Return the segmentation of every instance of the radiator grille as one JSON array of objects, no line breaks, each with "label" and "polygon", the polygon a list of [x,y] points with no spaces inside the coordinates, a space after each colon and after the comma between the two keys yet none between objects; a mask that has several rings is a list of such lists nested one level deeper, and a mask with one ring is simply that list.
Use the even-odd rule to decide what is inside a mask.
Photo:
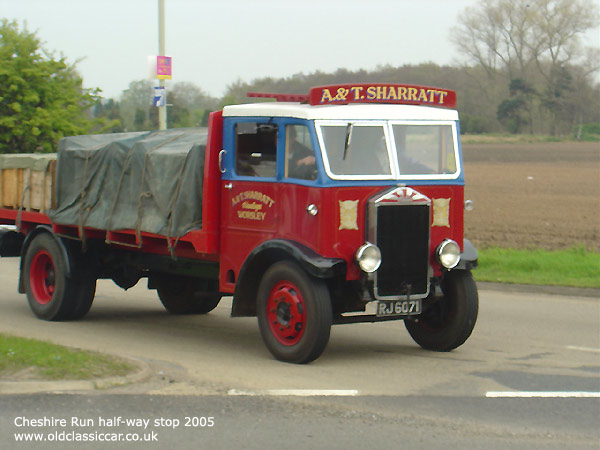
[{"label": "radiator grille", "polygon": [[428,292],[430,207],[424,204],[395,205],[381,205],[376,208],[376,245],[380,248],[382,255],[382,263],[375,276],[375,293],[377,298],[392,297],[396,298],[409,296],[424,297]]}]

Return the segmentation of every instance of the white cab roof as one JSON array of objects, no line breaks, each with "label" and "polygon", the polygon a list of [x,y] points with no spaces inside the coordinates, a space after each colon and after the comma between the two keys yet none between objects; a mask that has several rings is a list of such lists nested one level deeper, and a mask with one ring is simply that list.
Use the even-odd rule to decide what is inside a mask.
[{"label": "white cab roof", "polygon": [[223,116],[228,117],[291,117],[310,120],[333,120],[337,119],[354,120],[366,119],[379,120],[420,120],[453,121],[458,120],[458,114],[456,110],[424,106],[377,104],[355,104],[314,106],[297,103],[273,102],[224,106]]}]

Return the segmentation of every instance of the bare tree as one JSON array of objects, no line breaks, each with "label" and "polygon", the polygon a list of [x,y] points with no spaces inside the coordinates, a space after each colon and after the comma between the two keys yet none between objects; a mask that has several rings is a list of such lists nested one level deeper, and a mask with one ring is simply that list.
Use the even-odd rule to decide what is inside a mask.
[{"label": "bare tree", "polygon": [[581,54],[580,36],[600,23],[597,4],[592,0],[481,0],[477,6],[466,8],[452,32],[451,38],[458,48],[469,60],[483,66],[489,73],[505,68],[512,77],[522,76],[533,63],[539,66],[549,62],[552,66],[563,65]]},{"label": "bare tree", "polygon": [[535,0],[531,3],[537,14],[533,15],[532,34],[535,39],[532,51],[541,73],[544,74],[543,63],[548,61],[551,67],[562,66],[581,56],[580,36],[589,30],[597,27],[599,23],[598,6],[593,0]]},{"label": "bare tree", "polygon": [[500,69],[507,69],[512,75],[514,70],[524,71],[534,59],[530,51],[529,43],[533,41],[532,31],[533,15],[532,10],[527,3],[513,0],[482,0],[476,7],[467,7],[459,19],[457,26],[452,29],[451,39],[456,45],[461,53],[465,55],[467,59],[483,67],[490,76]]},{"label": "bare tree", "polygon": [[477,5],[466,9],[453,29],[451,38],[467,61],[483,67],[488,75],[493,78],[499,77],[507,87],[516,80],[533,88],[538,95],[530,95],[527,101],[509,100],[515,105],[519,104],[533,118],[532,110],[535,102],[549,125],[548,130],[553,135],[559,110],[568,97],[565,92],[575,89],[571,68],[581,60],[585,53],[580,38],[585,32],[598,26],[600,19],[598,6],[594,0],[481,0]]}]

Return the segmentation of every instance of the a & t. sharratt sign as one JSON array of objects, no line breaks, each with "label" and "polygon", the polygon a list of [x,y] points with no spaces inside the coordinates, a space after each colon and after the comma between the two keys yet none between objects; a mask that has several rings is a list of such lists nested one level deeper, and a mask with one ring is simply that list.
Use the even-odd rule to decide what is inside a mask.
[{"label": "a & t. sharratt sign", "polygon": [[316,105],[358,103],[382,103],[423,105],[452,108],[456,107],[456,95],[455,91],[433,87],[398,84],[340,84],[342,85],[321,86],[312,88],[309,92],[309,104]]}]

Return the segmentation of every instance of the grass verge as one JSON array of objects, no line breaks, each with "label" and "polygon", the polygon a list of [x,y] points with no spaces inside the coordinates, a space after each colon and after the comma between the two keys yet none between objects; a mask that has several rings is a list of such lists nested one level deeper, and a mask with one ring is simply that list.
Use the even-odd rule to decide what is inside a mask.
[{"label": "grass verge", "polygon": [[540,143],[573,141],[572,137],[568,136],[562,136],[560,137],[544,135],[518,134],[498,134],[488,133],[486,134],[465,134],[461,135],[461,143],[466,144],[523,144]]},{"label": "grass verge", "polygon": [[134,366],[124,361],[114,357],[93,352],[71,349],[50,343],[0,334],[0,378],[68,380],[100,378],[125,375],[134,370]]},{"label": "grass verge", "polygon": [[523,250],[496,248],[479,249],[479,267],[473,272],[476,280],[507,283],[564,286],[591,288],[600,288],[600,253],[585,250],[582,246],[569,249],[556,251],[536,250]]}]

